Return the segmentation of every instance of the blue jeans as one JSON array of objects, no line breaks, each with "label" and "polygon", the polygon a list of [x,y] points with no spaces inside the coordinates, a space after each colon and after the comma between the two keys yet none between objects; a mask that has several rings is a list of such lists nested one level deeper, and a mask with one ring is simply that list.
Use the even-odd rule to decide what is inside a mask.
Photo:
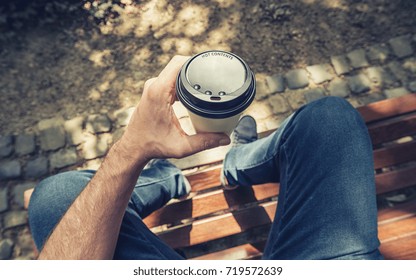
[{"label": "blue jeans", "polygon": [[[366,126],[358,113],[342,98],[328,97],[313,102],[301,108],[285,121],[277,131],[267,137],[252,143],[232,148],[227,155],[224,162],[224,174],[230,184],[237,184],[242,187],[271,182],[280,182],[280,191],[276,216],[269,235],[263,258],[268,259],[382,259],[377,236],[377,213],[372,148]],[[182,257],[159,239],[144,224],[141,219],[163,205],[171,198],[186,193],[186,181],[179,170],[166,161],[156,161],[154,166],[142,172],[127,208],[122,224],[114,258],[119,259],[182,259]],[[64,173],[44,180],[35,189],[29,205],[29,222],[36,245],[40,249],[55,225],[72,202],[93,176],[93,172],[82,171]]]}]

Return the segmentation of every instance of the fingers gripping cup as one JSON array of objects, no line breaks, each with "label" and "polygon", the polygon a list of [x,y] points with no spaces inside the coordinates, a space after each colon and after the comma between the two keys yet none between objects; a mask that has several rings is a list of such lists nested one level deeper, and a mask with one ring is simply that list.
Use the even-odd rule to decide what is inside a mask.
[{"label": "fingers gripping cup", "polygon": [[256,90],[255,79],[254,75],[247,63],[234,54],[223,51],[207,51],[196,55],[189,59],[183,66],[177,77],[176,90],[178,98],[187,109],[194,127],[197,132],[222,132],[229,135],[236,125],[242,112],[250,105],[254,98]]}]

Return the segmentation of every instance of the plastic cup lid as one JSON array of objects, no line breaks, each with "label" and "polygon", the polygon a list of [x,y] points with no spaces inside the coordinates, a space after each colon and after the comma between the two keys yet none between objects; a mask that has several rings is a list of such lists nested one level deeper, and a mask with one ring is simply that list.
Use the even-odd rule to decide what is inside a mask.
[{"label": "plastic cup lid", "polygon": [[240,113],[250,105],[254,98],[256,88],[254,75],[246,62],[236,55],[225,51],[207,51],[194,56],[187,61],[182,68],[178,76],[176,86],[177,96],[187,109],[200,116],[211,118],[226,118]]}]

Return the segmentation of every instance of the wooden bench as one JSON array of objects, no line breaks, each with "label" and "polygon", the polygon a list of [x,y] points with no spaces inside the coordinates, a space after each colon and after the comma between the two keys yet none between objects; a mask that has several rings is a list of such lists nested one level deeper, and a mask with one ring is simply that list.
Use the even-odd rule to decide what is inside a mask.
[{"label": "wooden bench", "polygon": [[[226,191],[221,189],[219,180],[222,160],[225,151],[221,150],[218,155],[207,159],[200,155],[187,160],[193,166],[181,166],[193,188],[191,194],[186,198],[172,202],[152,214],[144,220],[147,225],[171,246],[179,251],[189,259],[260,259],[276,209],[279,184],[256,185],[249,188],[243,188],[233,191]],[[357,109],[366,121],[373,144],[377,192],[379,204],[378,216],[380,248],[386,259],[416,259],[416,199],[385,206],[386,193],[393,195],[397,192],[416,193],[416,154],[416,140],[411,136],[416,136],[416,95],[410,94],[402,97],[380,101]],[[268,131],[259,135],[263,137],[273,132]],[[26,202],[30,196],[30,191],[27,192]],[[175,161],[179,166],[181,161]]]}]

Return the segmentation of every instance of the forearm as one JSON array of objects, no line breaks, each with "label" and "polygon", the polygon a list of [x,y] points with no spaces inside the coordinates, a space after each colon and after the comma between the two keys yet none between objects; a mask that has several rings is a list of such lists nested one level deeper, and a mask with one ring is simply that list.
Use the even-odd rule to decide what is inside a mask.
[{"label": "forearm", "polygon": [[133,155],[122,142],[117,142],[111,149],[94,177],[70,207],[56,227],[47,241],[39,256],[39,259],[111,259],[113,256],[118,237],[122,219],[130,197],[138,177],[145,164],[145,159],[141,159],[140,154]]},{"label": "forearm", "polygon": [[206,133],[189,136],[182,129],[173,109],[172,105],[175,99],[175,83],[179,70],[188,57],[175,56],[163,70],[158,77],[146,81],[140,103],[132,115],[122,139],[113,146],[102,165],[94,177],[69,208],[50,236],[40,254],[40,259],[109,259],[113,257],[116,244],[123,216],[135,184],[140,173],[147,161],[152,158],[180,158],[207,149],[229,144],[230,140],[225,134]]}]

